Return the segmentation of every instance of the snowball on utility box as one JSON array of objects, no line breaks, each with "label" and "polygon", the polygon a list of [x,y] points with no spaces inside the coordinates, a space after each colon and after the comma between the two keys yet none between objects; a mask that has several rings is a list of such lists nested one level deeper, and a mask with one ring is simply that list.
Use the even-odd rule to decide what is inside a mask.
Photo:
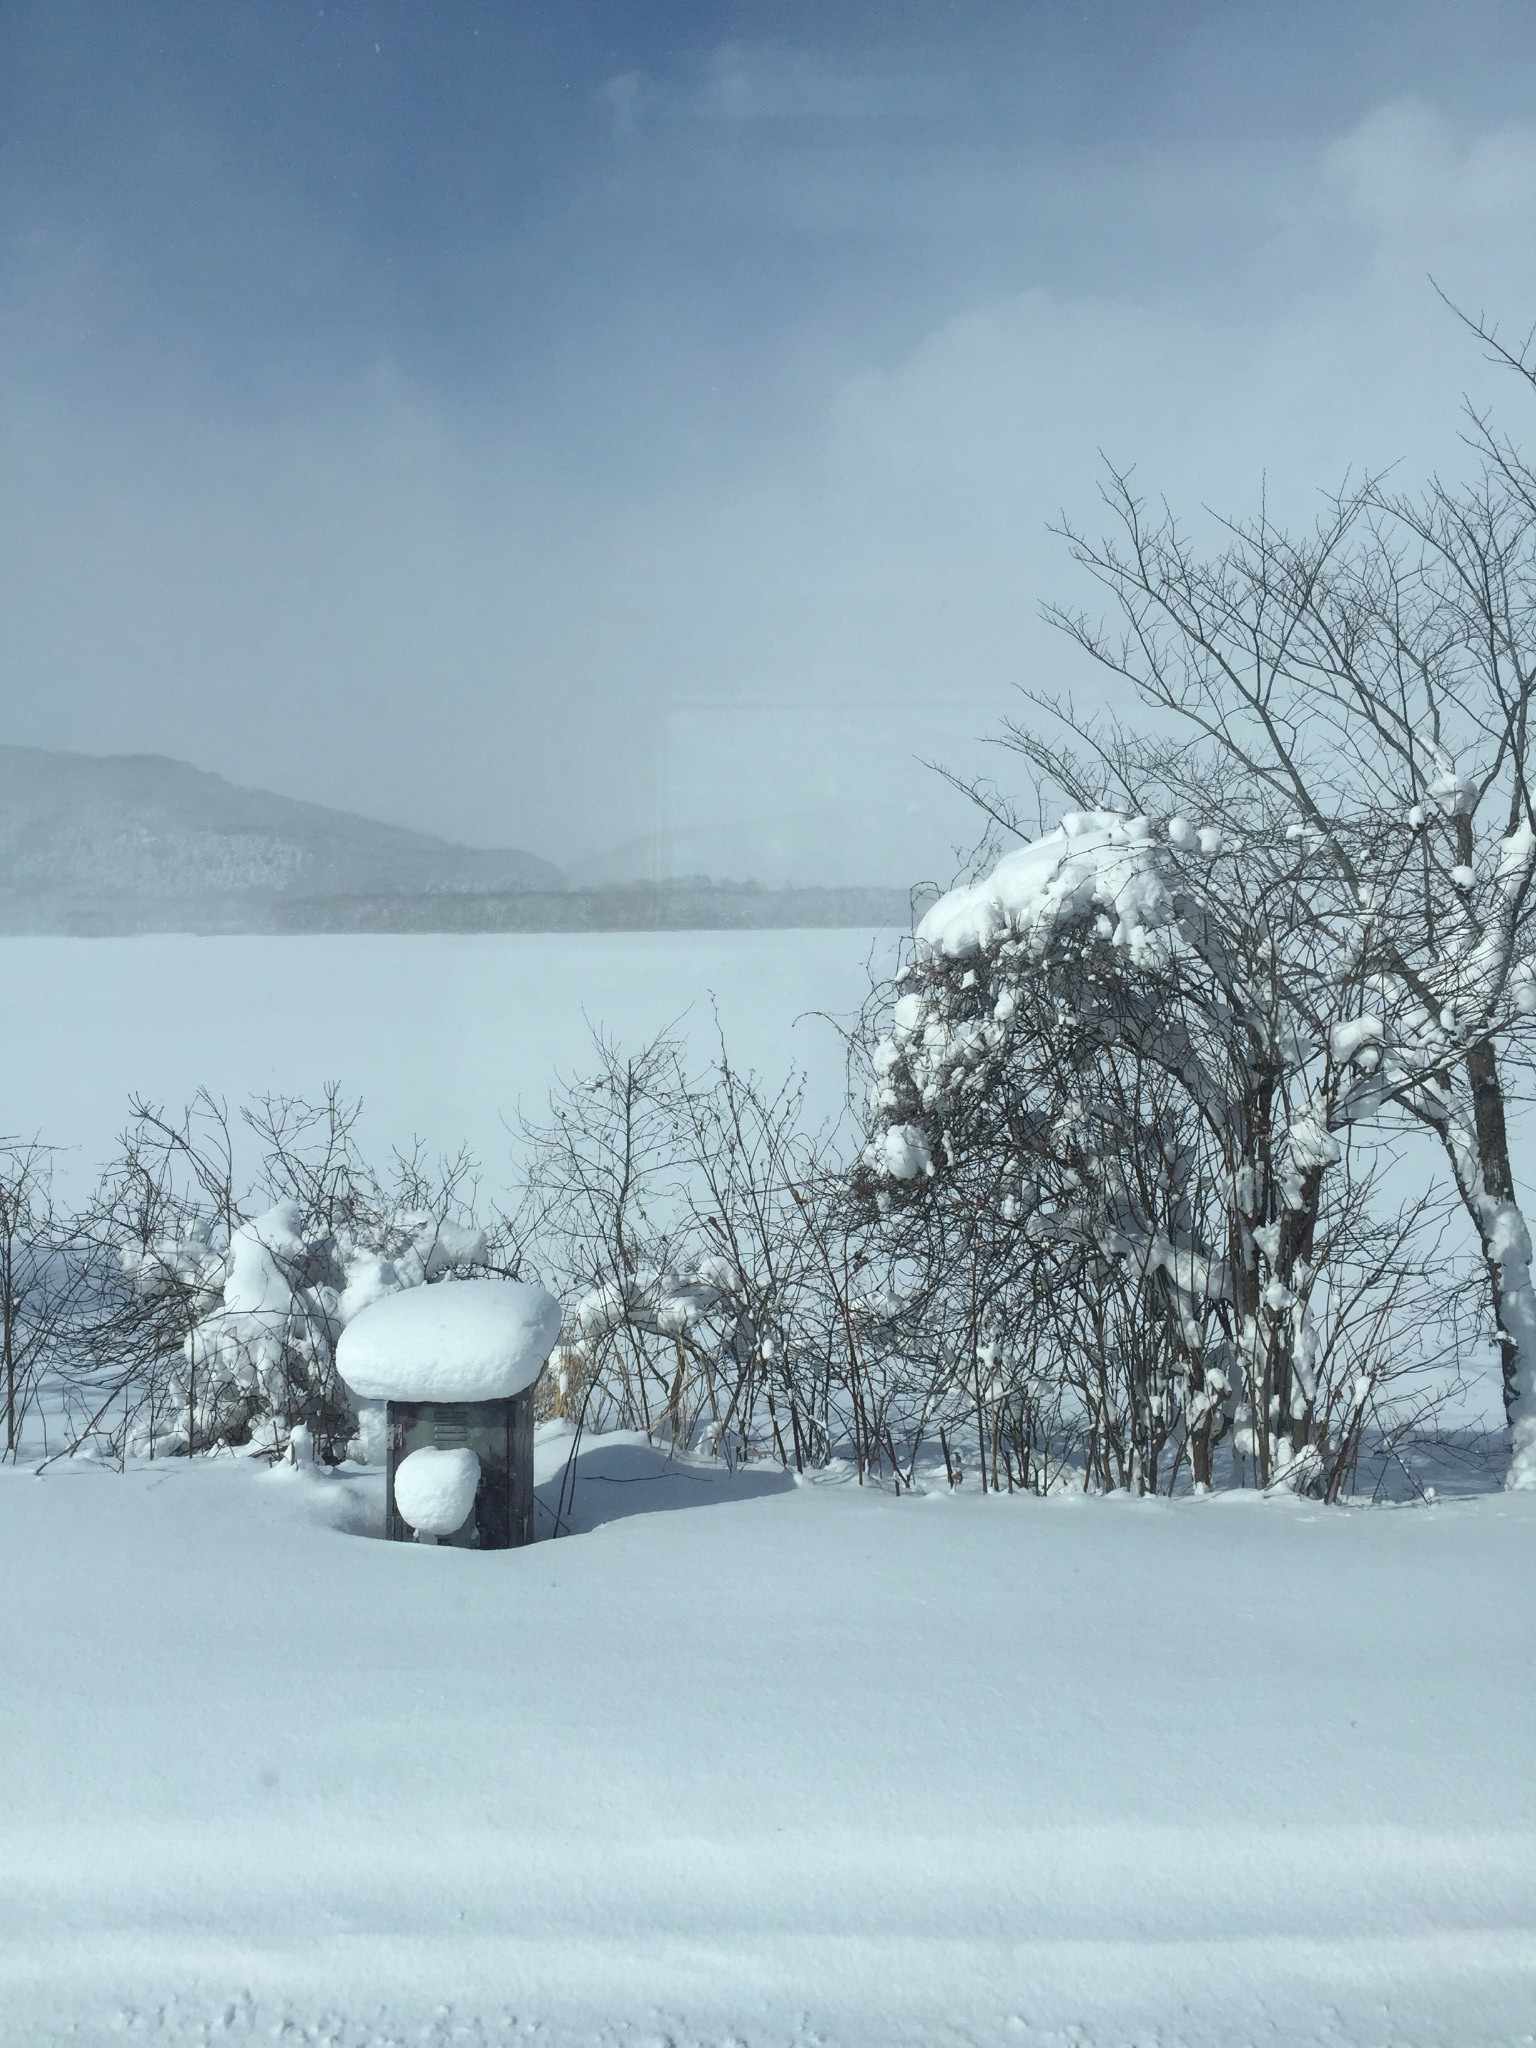
[{"label": "snowball on utility box", "polygon": [[[394,1540],[422,1540],[487,1550],[518,1546],[533,1540],[533,1389],[560,1333],[560,1309],[553,1298],[539,1286],[502,1279],[474,1278],[413,1287],[375,1301],[359,1313],[342,1333],[335,1356],[341,1376],[355,1397],[387,1403],[387,1535]],[[478,1460],[478,1476],[465,1455]]]}]

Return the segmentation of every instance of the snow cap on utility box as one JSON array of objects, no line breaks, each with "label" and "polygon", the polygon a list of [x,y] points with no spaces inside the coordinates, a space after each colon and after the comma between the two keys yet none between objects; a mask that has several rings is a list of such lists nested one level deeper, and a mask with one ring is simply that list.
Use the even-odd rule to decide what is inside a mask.
[{"label": "snow cap on utility box", "polygon": [[473,1278],[412,1287],[375,1301],[357,1315],[343,1331],[336,1352],[337,1368],[348,1387],[358,1398],[410,1402],[476,1403],[511,1398],[533,1385],[559,1338],[560,1306],[542,1286],[502,1279]]}]

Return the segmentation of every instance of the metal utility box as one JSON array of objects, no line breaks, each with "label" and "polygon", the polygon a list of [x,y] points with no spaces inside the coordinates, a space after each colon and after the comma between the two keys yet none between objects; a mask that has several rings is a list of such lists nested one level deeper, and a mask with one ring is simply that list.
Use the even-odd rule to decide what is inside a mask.
[{"label": "metal utility box", "polygon": [[439,1544],[488,1550],[519,1547],[533,1541],[534,1490],[533,1469],[533,1389],[511,1397],[477,1402],[388,1400],[387,1409],[386,1535],[390,1540],[412,1542],[416,1534],[399,1513],[395,1487],[397,1468],[408,1455],[422,1448],[473,1450],[480,1462],[481,1475],[471,1514],[457,1532],[436,1539]]},{"label": "metal utility box", "polygon": [[366,1304],[342,1329],[336,1348],[337,1371],[355,1399],[386,1404],[386,1534],[389,1539],[498,1551],[533,1541],[533,1406],[535,1385],[560,1337],[560,1303],[538,1284],[487,1276],[399,1288]]}]

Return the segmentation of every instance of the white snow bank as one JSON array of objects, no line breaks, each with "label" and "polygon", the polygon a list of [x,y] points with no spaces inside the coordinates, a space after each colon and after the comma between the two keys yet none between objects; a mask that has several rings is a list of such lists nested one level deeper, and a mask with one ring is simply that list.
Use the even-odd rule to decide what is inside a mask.
[{"label": "white snow bank", "polygon": [[336,1353],[337,1368],[352,1393],[362,1399],[476,1402],[511,1397],[533,1384],[559,1338],[560,1305],[540,1286],[503,1279],[486,1278],[436,1283],[387,1296],[365,1307],[341,1334]]},{"label": "white snow bank", "polygon": [[1043,944],[1057,928],[1103,916],[1115,941],[1134,949],[1173,921],[1173,903],[1161,870],[1163,856],[1148,820],[1106,811],[1068,813],[1060,827],[1004,856],[985,879],[950,891],[931,907],[917,926],[917,939],[950,958],[966,958],[1008,935]]},{"label": "white snow bank", "polygon": [[[1389,1511],[1234,1498],[1167,1503],[891,1495],[847,1482],[793,1486],[773,1467],[704,1467],[628,1438],[583,1452],[574,1537],[510,1556],[505,1570],[337,1534],[318,1505],[383,1504],[378,1475],[260,1474],[238,1459],[0,1474],[0,1588],[0,1641],[8,1645],[0,1728],[0,2041],[8,2048],[330,2042],[337,2048],[641,2048],[644,2042],[760,2048],[1113,2048],[1153,2041],[1193,2048],[1485,2048],[1527,2040],[1536,2006],[1536,1775],[1530,1767],[1532,1496]],[[570,1434],[536,1447],[549,1524]]]},{"label": "white snow bank", "polygon": [[411,1452],[396,1468],[394,1491],[396,1506],[407,1525],[421,1534],[437,1537],[450,1536],[463,1526],[473,1507],[482,1471],[477,1454],[467,1447],[441,1448],[428,1445]]}]

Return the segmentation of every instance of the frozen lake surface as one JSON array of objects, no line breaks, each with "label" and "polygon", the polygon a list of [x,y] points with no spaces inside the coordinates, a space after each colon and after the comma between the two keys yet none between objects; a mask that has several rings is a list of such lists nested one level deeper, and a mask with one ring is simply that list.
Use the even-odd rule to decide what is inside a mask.
[{"label": "frozen lake surface", "polygon": [[471,1145],[495,1188],[511,1166],[506,1118],[542,1104],[554,1074],[581,1072],[590,1058],[590,1026],[635,1046],[676,1020],[703,1052],[713,1041],[713,996],[734,1062],[777,1080],[793,1064],[806,1069],[817,1109],[831,1114],[841,1099],[844,1056],[835,1030],[810,1011],[855,1011],[868,988],[867,962],[892,958],[894,938],[856,930],[774,932],[197,938],[174,934],[121,939],[7,938],[0,941],[7,1019],[7,1061],[0,1130],[69,1147],[76,1176],[92,1172],[123,1123],[130,1091],[178,1107],[202,1084],[231,1103],[260,1092],[315,1094],[331,1079],[365,1103],[363,1143],[372,1154],[419,1136],[434,1152]]}]

